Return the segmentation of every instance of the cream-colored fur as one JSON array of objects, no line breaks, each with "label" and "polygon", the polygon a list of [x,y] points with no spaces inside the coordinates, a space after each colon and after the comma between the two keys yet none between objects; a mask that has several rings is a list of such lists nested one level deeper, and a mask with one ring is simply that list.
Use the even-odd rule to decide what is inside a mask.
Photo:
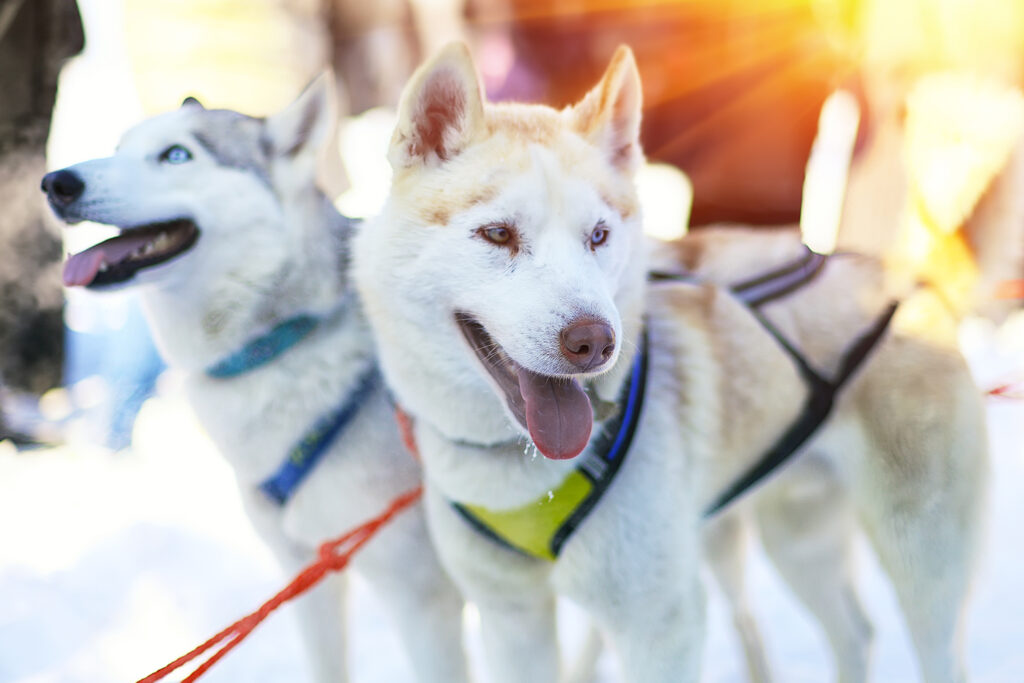
[{"label": "cream-colored fur", "polygon": [[[382,216],[362,228],[354,244],[357,283],[377,338],[382,366],[399,402],[412,414],[425,469],[428,519],[441,559],[467,598],[478,604],[489,672],[493,681],[555,681],[558,671],[553,600],[563,594],[586,608],[619,659],[625,681],[697,681],[703,624],[703,595],[699,580],[703,506],[790,425],[806,391],[789,357],[743,306],[719,286],[786,261],[800,252],[797,233],[766,235],[732,232],[687,239],[668,260],[691,267],[708,283],[648,285],[632,174],[639,160],[640,84],[630,51],[620,48],[600,83],[577,105],[559,113],[541,106],[485,104],[466,48],[452,45],[417,72],[405,93],[390,151],[395,180]],[[867,530],[900,595],[927,681],[963,681],[961,617],[975,547],[985,468],[985,437],[979,398],[956,347],[908,336],[899,321],[840,398],[836,414],[788,468],[731,514],[754,506],[770,553],[829,633],[845,681],[866,676],[869,629],[852,593],[847,540],[855,518]],[[527,428],[485,366],[494,357],[517,372],[581,383],[596,401],[613,401],[633,359],[645,320],[651,347],[647,398],[631,452],[610,489],[552,562],[532,559],[502,548],[470,527],[451,507],[453,501],[502,509],[527,504],[559,484],[575,463],[531,455]],[[838,257],[813,284],[764,310],[824,373],[832,372],[846,345],[869,325],[889,300],[876,263]],[[560,347],[560,335],[581,313],[614,329],[615,353],[587,373],[573,369]],[[709,530],[712,563],[722,572],[735,566],[729,528]],[[468,315],[488,332],[494,347],[484,359],[464,338],[456,314]],[[485,237],[494,224],[513,231],[515,243]],[[593,244],[595,225],[607,228],[607,239]]]},{"label": "cream-colored fur", "polygon": [[[910,631],[923,677],[927,681],[966,680],[963,643],[964,607],[980,538],[987,471],[986,437],[980,396],[957,349],[955,334],[920,329],[914,316],[924,307],[945,313],[950,331],[955,321],[932,290],[892,291],[877,260],[852,254],[833,256],[821,275],[808,286],[763,309],[768,319],[827,376],[835,373],[842,353],[893,298],[903,302],[885,339],[840,396],[832,418],[792,462],[727,516],[750,509],[769,555],[789,585],[821,623],[831,644],[840,681],[867,681],[870,665],[871,625],[857,597],[851,551],[856,528],[863,529],[892,580]],[[701,424],[716,426],[718,446],[707,471],[708,496],[718,491],[788,423],[805,393],[801,382],[793,380],[791,362],[780,362],[779,349],[745,308],[717,286],[652,290],[671,310],[663,314],[705,331],[694,362],[718,369],[706,395],[721,398]],[[726,227],[693,233],[660,255],[660,267],[686,266],[709,283],[728,284],[798,257],[801,249],[797,230],[770,232]]]},{"label": "cream-colored fur", "polygon": [[[185,373],[187,394],[196,414],[235,471],[246,508],[257,529],[290,575],[315,559],[317,546],[383,511],[394,497],[420,484],[420,468],[402,446],[385,389],[379,384],[291,499],[282,507],[270,501],[258,488],[321,417],[337,409],[376,361],[371,337],[348,278],[348,248],[353,226],[337,213],[314,183],[315,158],[334,122],[324,78],[286,109],[264,121],[225,111],[209,111],[194,103],[144,122],[127,133],[114,157],[86,162],[66,169],[84,182],[83,194],[70,204],[54,206],[68,221],[93,220],[125,228],[184,217],[198,225],[199,237],[193,249],[161,265],[139,271],[127,284],[139,286],[148,320],[167,363]],[[371,583],[393,617],[418,680],[445,683],[467,680],[461,641],[461,598],[440,567],[427,535],[422,506],[418,504],[394,520],[353,559],[353,567]],[[342,575],[331,575],[298,603],[317,681],[346,681]],[[321,327],[272,361],[234,378],[210,378],[204,370],[283,320],[300,313],[322,315]],[[186,147],[192,158],[175,166],[161,160],[161,153],[172,144]]]}]

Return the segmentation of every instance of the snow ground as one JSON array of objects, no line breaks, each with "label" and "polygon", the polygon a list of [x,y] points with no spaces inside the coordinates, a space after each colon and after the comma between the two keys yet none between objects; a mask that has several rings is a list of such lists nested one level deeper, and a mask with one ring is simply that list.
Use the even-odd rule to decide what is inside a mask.
[{"label": "snow ground", "polygon": [[[84,447],[17,453],[6,443],[0,449],[0,683],[74,683],[136,680],[186,651],[271,596],[286,580],[250,529],[240,507],[231,473],[207,442],[173,387],[146,404],[136,428],[133,453],[112,453]],[[998,683],[1024,680],[1024,593],[1019,586],[1024,568],[1024,498],[1017,491],[1024,478],[1024,401],[990,399],[988,407],[993,457],[993,483],[988,544],[977,582],[968,633],[970,663],[975,682]],[[831,668],[823,639],[759,552],[754,553],[749,582],[779,682],[830,681]],[[203,681],[302,682],[309,679],[292,613],[285,607],[262,624],[252,637],[219,663]],[[354,579],[350,613],[350,653],[355,683],[407,682],[412,674],[377,602],[364,583]],[[890,683],[917,680],[908,640],[887,582],[864,545],[861,589],[877,630],[875,680]],[[741,658],[720,596],[712,588],[703,680],[718,683],[744,680]],[[1024,368],[1019,331],[1010,347],[985,330],[968,331],[964,336],[980,382],[988,387],[1006,370]],[[587,627],[582,613],[567,605],[561,624],[563,639],[575,648]],[[473,612],[466,612],[470,656],[479,667],[480,643]],[[601,681],[614,681],[614,664],[607,655],[601,661]]]}]

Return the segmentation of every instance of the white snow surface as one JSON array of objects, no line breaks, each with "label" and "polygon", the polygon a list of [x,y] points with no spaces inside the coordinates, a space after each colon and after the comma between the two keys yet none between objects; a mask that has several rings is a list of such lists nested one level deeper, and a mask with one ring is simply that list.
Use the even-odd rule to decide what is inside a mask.
[{"label": "white snow surface", "polygon": [[[0,682],[65,683],[133,681],[162,666],[253,609],[287,581],[250,528],[240,506],[232,475],[204,436],[176,390],[165,382],[160,397],[149,400],[137,424],[133,452],[111,453],[82,446],[18,453],[8,444],[0,444]],[[1024,521],[1024,401],[990,399],[988,408],[993,464],[988,536],[971,606],[968,633],[970,670],[976,683],[1024,681],[1024,536],[1020,530]],[[824,639],[757,549],[752,558],[748,583],[779,682],[820,682],[834,679]],[[248,639],[214,667],[202,681],[303,682],[310,679],[292,611],[286,606],[271,616]],[[354,683],[412,681],[412,672],[378,602],[366,584],[355,579],[350,604],[350,666]],[[877,631],[873,680],[889,683],[918,680],[909,642],[890,587],[864,543],[860,544],[861,590]],[[704,682],[745,681],[741,655],[720,595],[711,587],[704,664]],[[1011,344],[990,330],[968,328],[963,337],[980,384],[987,387],[1024,366],[1019,325]],[[563,605],[560,630],[569,652],[578,647],[588,625],[585,617],[572,605]],[[476,671],[481,670],[479,634],[473,609],[466,613],[468,649]],[[613,659],[607,654],[601,659],[600,681],[617,681]]]}]

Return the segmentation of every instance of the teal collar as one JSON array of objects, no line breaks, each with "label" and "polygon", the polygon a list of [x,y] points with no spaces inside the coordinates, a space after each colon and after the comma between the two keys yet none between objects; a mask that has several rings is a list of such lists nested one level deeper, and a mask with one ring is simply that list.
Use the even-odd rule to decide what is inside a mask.
[{"label": "teal collar", "polygon": [[304,339],[317,328],[323,319],[311,314],[300,314],[280,322],[264,334],[249,340],[242,347],[208,367],[204,372],[208,377],[219,379],[233,378],[265,365]]}]

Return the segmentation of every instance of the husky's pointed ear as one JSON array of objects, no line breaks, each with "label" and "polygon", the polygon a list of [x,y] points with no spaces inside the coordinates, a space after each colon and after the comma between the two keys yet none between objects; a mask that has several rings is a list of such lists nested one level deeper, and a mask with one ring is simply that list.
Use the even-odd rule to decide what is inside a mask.
[{"label": "husky's pointed ear", "polygon": [[600,82],[578,103],[571,110],[576,130],[593,143],[606,151],[612,164],[626,172],[633,172],[638,166],[642,158],[639,140],[642,100],[642,89],[638,69],[631,49],[622,44],[616,51]]},{"label": "husky's pointed ear", "polygon": [[333,78],[326,71],[313,80],[298,96],[295,100],[279,112],[268,117],[265,122],[264,139],[267,148],[272,156],[294,158],[310,151],[314,158],[330,138],[337,123],[335,113]]},{"label": "husky's pointed ear", "polygon": [[398,122],[390,147],[389,158],[395,170],[418,165],[443,163],[459,154],[473,139],[483,123],[483,100],[481,86],[467,46],[463,43],[449,43],[431,60],[418,69],[403,93],[399,107]]},{"label": "husky's pointed ear", "polygon": [[182,101],[181,108],[205,109],[205,108],[198,99],[192,96],[188,96]]}]

